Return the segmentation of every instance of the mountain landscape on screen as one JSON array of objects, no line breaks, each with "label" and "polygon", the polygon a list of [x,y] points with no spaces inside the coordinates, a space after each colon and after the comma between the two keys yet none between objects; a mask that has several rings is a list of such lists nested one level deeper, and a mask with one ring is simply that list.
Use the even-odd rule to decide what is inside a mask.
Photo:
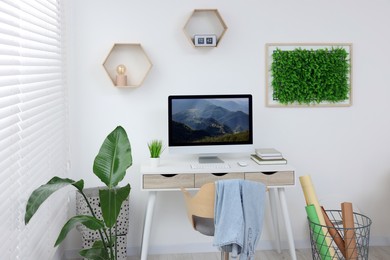
[{"label": "mountain landscape on screen", "polygon": [[175,142],[184,143],[218,143],[248,141],[249,137],[249,126],[248,103],[244,100],[239,100],[235,101],[219,99],[207,99],[199,100],[191,99],[189,100],[175,100],[172,109],[173,129],[175,134],[173,138]]}]

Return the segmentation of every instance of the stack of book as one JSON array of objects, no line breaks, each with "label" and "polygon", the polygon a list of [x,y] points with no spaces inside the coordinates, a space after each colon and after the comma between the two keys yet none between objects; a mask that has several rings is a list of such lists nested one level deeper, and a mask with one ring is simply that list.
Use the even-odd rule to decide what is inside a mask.
[{"label": "stack of book", "polygon": [[260,149],[256,149],[255,151],[256,153],[251,155],[251,159],[255,161],[257,163],[261,165],[268,164],[287,164],[287,161],[280,152],[273,148],[264,148]]}]

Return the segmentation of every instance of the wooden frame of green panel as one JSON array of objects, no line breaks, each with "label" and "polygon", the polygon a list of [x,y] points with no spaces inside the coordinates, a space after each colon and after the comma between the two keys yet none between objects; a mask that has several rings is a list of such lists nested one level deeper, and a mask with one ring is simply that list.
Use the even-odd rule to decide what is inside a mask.
[{"label": "wooden frame of green panel", "polygon": [[265,47],[266,51],[266,106],[271,107],[293,107],[350,106],[352,105],[352,43],[267,43]]}]

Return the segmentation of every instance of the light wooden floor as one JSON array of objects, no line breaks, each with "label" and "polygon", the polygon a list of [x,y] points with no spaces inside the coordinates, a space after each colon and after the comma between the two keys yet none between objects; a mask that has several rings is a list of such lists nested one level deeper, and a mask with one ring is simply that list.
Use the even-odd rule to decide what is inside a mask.
[{"label": "light wooden floor", "polygon": [[[148,256],[148,260],[220,260],[220,253],[197,253],[195,254],[186,254],[164,255],[154,255]],[[255,260],[289,260],[290,258],[288,250],[283,250],[281,254],[280,254],[275,251],[258,251],[255,256]],[[390,247],[370,247],[369,252],[369,260],[390,260]],[[296,250],[298,260],[311,260],[312,258],[310,249],[301,250]],[[139,260],[139,257],[128,257],[128,260]]]}]

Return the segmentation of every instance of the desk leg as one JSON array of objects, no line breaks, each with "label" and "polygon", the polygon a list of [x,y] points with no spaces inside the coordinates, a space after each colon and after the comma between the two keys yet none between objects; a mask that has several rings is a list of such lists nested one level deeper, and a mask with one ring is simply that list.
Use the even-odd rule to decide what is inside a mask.
[{"label": "desk leg", "polygon": [[279,224],[277,211],[277,207],[278,203],[277,204],[276,197],[277,189],[273,188],[270,188],[269,191],[270,209],[271,209],[272,221],[275,234],[275,235],[277,250],[278,253],[281,253],[280,232],[279,229]]},{"label": "desk leg", "polygon": [[141,260],[147,260],[149,242],[151,227],[155,202],[157,194],[157,192],[155,191],[150,191],[149,194],[146,212],[144,224],[143,234],[143,238],[141,248]]},{"label": "desk leg", "polygon": [[297,259],[295,249],[294,240],[292,230],[291,222],[289,216],[286,199],[285,194],[285,190],[283,187],[279,187],[281,188],[278,188],[279,198],[280,201],[283,214],[285,225],[288,241],[290,252],[291,258],[292,260],[296,260]]}]

